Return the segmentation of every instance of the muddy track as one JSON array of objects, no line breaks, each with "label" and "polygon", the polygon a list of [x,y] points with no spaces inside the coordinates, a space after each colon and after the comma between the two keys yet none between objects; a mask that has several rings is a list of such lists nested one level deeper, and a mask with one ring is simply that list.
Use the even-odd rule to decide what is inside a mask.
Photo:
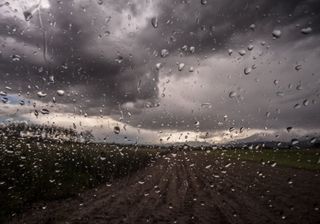
[{"label": "muddy track", "polygon": [[44,210],[42,204],[38,204],[19,217],[15,219],[10,223],[98,223],[220,223],[238,223],[242,224],[257,223],[320,223],[320,181],[319,172],[314,172],[296,169],[280,167],[273,167],[251,162],[233,161],[205,156],[201,153],[181,153],[171,154],[165,158],[160,159],[150,166],[128,177],[86,192],[75,198],[49,203]]}]

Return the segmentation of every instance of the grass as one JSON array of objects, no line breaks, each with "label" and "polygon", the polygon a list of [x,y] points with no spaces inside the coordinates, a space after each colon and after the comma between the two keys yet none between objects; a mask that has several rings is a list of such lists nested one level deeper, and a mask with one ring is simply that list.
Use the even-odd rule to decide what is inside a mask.
[{"label": "grass", "polygon": [[76,195],[80,192],[119,177],[125,176],[139,169],[148,165],[157,155],[156,150],[141,149],[137,150],[133,146],[127,147],[112,146],[104,144],[90,144],[52,141],[36,141],[33,139],[8,139],[0,138],[0,224],[10,216],[20,212],[30,204],[39,201],[47,201],[65,198]]},{"label": "grass", "polygon": [[320,150],[312,149],[299,149],[301,150],[295,149],[272,149],[252,150],[239,149],[235,150],[216,150],[211,153],[217,155],[223,156],[229,158],[251,161],[261,162],[268,163],[272,165],[291,167],[296,168],[310,170],[320,170]]}]

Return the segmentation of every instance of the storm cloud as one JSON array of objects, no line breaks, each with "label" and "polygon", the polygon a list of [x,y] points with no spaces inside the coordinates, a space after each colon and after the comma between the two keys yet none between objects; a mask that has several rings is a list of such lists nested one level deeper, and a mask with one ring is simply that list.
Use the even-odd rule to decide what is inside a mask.
[{"label": "storm cloud", "polygon": [[[12,0],[0,3],[0,73],[1,77],[0,90],[25,101],[35,102],[35,106],[24,110],[22,105],[9,102],[5,103],[16,106],[15,110],[0,109],[1,117],[24,117],[35,123],[32,109],[47,107],[54,113],[72,118],[78,123],[80,119],[109,119],[148,132],[143,141],[177,135],[181,133],[206,139],[202,136],[218,136],[242,127],[253,135],[264,132],[287,135],[286,128],[290,126],[306,135],[318,135],[320,121],[319,90],[320,28],[320,3],[316,0],[265,0],[253,1],[209,0],[202,4],[200,0],[153,0],[87,1],[83,0],[65,1],[35,1]],[[112,132],[99,128],[100,136]],[[57,90],[65,90],[64,96],[57,96]],[[94,123],[90,128],[97,129],[98,124]],[[47,95],[39,98],[39,91]]]}]

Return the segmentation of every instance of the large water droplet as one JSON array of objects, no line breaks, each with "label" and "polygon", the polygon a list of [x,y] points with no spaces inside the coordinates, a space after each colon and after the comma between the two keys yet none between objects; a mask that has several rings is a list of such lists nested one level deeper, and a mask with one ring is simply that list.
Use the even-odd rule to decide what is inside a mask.
[{"label": "large water droplet", "polygon": [[169,51],[166,49],[162,49],[160,53],[161,57],[163,57],[163,58],[169,55]]},{"label": "large water droplet", "polygon": [[158,18],[157,17],[153,17],[151,20],[151,23],[154,28],[157,28],[158,26]]},{"label": "large water droplet", "polygon": [[37,91],[37,96],[41,98],[47,96],[47,94],[41,91],[39,91],[38,93]]},{"label": "large water droplet", "polygon": [[247,52],[243,49],[242,49],[238,52],[240,56],[244,56],[246,53]]},{"label": "large water droplet", "polygon": [[236,97],[237,95],[235,91],[232,91],[229,93],[229,97],[232,98]]},{"label": "large water droplet", "polygon": [[119,134],[120,132],[120,127],[119,126],[115,126],[114,128],[114,132],[115,134]]},{"label": "large water droplet", "polygon": [[207,4],[207,0],[202,0],[200,1],[202,5],[206,5]]},{"label": "large water droplet", "polygon": [[251,67],[246,67],[244,70],[244,74],[247,75],[249,75],[250,74],[252,70]]},{"label": "large water droplet", "polygon": [[185,65],[184,63],[180,63],[178,66],[178,70],[181,71],[182,71]]},{"label": "large water droplet", "polygon": [[252,24],[248,27],[253,31],[254,31],[256,27],[256,25],[254,24]]},{"label": "large water droplet", "polygon": [[273,30],[272,34],[274,38],[280,38],[282,33],[281,31],[276,29],[277,30]]},{"label": "large water droplet", "polygon": [[304,34],[310,34],[312,32],[312,28],[311,27],[308,27],[301,29],[301,33]]},{"label": "large water droplet", "polygon": [[21,56],[17,55],[12,55],[11,57],[13,62],[14,60],[16,62],[21,60]]},{"label": "large water droplet", "polygon": [[24,11],[23,14],[26,21],[30,21],[33,16],[31,12],[29,11]]},{"label": "large water droplet", "polygon": [[65,92],[64,90],[57,90],[57,95],[62,96],[66,93]]}]

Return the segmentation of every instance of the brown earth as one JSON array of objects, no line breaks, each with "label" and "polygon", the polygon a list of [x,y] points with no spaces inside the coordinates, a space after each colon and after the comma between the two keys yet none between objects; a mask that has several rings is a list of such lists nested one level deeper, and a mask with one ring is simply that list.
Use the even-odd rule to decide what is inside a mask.
[{"label": "brown earth", "polygon": [[128,177],[83,193],[75,198],[43,204],[39,203],[35,205],[22,215],[10,223],[107,223],[225,223],[241,223],[245,224],[254,223],[320,223],[320,184],[319,171],[311,171],[260,164],[252,162],[238,161],[216,158],[212,156],[206,156],[202,153],[180,153],[172,154],[158,160],[150,166]]}]

